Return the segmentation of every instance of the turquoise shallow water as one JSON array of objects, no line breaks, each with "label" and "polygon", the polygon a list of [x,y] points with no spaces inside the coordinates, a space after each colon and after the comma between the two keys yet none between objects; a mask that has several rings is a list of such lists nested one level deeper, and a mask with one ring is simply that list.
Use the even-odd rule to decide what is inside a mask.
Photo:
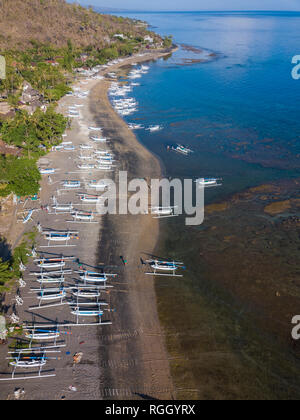
[{"label": "turquoise shallow water", "polygon": [[[225,182],[222,191],[208,193],[213,197],[227,194],[240,189],[276,178],[297,175],[299,170],[300,143],[299,134],[300,123],[298,105],[300,101],[300,81],[291,79],[292,57],[299,53],[300,37],[300,13],[132,13],[127,16],[146,20],[153,29],[163,35],[173,34],[175,43],[189,45],[214,52],[218,55],[212,62],[183,65],[183,58],[199,59],[203,56],[180,49],[168,60],[161,59],[151,64],[149,73],[143,76],[140,86],[134,87],[133,96],[139,101],[139,111],[131,117],[126,118],[128,122],[138,120],[146,125],[162,124],[164,129],[156,134],[138,130],[137,135],[141,142],[161,157],[169,176],[222,176]],[[196,152],[190,159],[166,152],[166,145],[176,142],[191,146]]]}]

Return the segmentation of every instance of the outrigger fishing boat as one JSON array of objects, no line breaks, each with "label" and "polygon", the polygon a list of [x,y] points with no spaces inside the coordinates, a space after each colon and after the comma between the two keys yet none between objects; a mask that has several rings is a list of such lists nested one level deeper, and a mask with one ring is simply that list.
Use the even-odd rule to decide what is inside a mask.
[{"label": "outrigger fishing boat", "polygon": [[[53,359],[58,360],[57,356],[52,358],[46,356],[47,350],[43,349],[34,349],[28,348],[26,349],[18,349],[9,353],[13,354],[9,358],[10,360],[9,365],[13,367],[10,378],[0,378],[0,381],[19,380],[23,380],[43,378],[52,377],[56,376],[55,373],[51,374],[49,373],[42,375],[42,369],[46,364],[48,359]],[[22,376],[16,375],[16,371],[18,368],[23,369],[38,368],[38,372],[35,374],[27,374],[26,376]],[[51,350],[52,353],[58,351]]]},{"label": "outrigger fishing boat", "polygon": [[[22,221],[23,224],[25,224],[29,222],[31,219],[32,221],[32,216],[35,210],[33,209],[29,210],[23,217],[24,218],[17,221]],[[25,212],[20,212],[23,213]]]},{"label": "outrigger fishing boat", "polygon": [[60,268],[64,267],[66,263],[64,258],[44,258],[42,259],[34,260],[34,261],[39,267],[44,268]]},{"label": "outrigger fishing boat", "polygon": [[[176,270],[180,268],[184,269],[184,263],[175,261],[170,261],[154,259],[149,259],[151,260],[146,260],[146,261],[154,271],[152,272],[146,272],[145,274],[149,275],[160,276],[168,276],[179,277],[183,277],[182,275],[176,274]],[[160,273],[156,271],[161,271],[165,273]],[[172,272],[172,275],[171,273],[167,272]]]},{"label": "outrigger fishing boat", "polygon": [[66,297],[66,292],[64,288],[56,288],[54,289],[43,289],[39,292],[37,296],[39,300],[43,301],[56,300],[60,300]]},{"label": "outrigger fishing boat", "polygon": [[169,206],[165,207],[158,206],[156,207],[152,207],[151,210],[151,214],[155,215],[154,216],[154,218],[159,218],[174,217],[179,215],[177,214],[175,214],[175,210],[177,207],[178,206],[173,207]]},{"label": "outrigger fishing boat", "polygon": [[153,125],[151,126],[147,128],[146,127],[146,131],[155,132],[162,130],[163,127],[159,125]]},{"label": "outrigger fishing boat", "polygon": [[78,169],[83,170],[90,170],[95,169],[95,165],[91,164],[80,164],[76,167],[78,167]]},{"label": "outrigger fishing boat", "polygon": [[46,365],[46,361],[44,358],[36,356],[34,357],[26,356],[25,359],[30,359],[28,360],[16,360],[9,363],[12,366],[21,368],[25,368],[42,367]]},{"label": "outrigger fishing boat", "polygon": [[93,146],[86,144],[80,144],[80,149],[85,150],[89,150],[93,149]]},{"label": "outrigger fishing boat", "polygon": [[81,182],[78,180],[66,180],[62,182],[63,187],[69,189],[77,189],[81,187]]},{"label": "outrigger fishing boat", "polygon": [[104,273],[94,272],[90,271],[86,271],[84,272],[80,272],[80,278],[86,282],[97,282],[103,283],[101,282],[106,282],[108,279],[107,275]]},{"label": "outrigger fishing boat", "polygon": [[54,174],[56,171],[56,169],[52,168],[39,168],[40,175],[41,174],[45,174],[49,175],[50,174]]},{"label": "outrigger fishing boat", "polygon": [[80,194],[79,197],[80,201],[82,201],[84,203],[89,203],[96,204],[103,200],[102,196],[97,195],[85,194]]},{"label": "outrigger fishing boat", "polygon": [[77,212],[71,213],[71,214],[74,219],[66,222],[73,223],[96,223],[98,222],[93,222],[94,218],[94,214],[91,212],[75,211]]},{"label": "outrigger fishing boat", "polygon": [[53,209],[55,214],[59,213],[63,214],[65,213],[69,213],[73,210],[73,206],[72,203],[66,204],[60,204],[56,201],[54,206],[52,206],[52,210]]},{"label": "outrigger fishing boat", "polygon": [[78,234],[78,232],[74,232],[68,231],[64,232],[56,231],[46,231],[42,233],[45,235],[45,239],[49,241],[47,246],[40,246],[43,247],[50,247],[50,245],[49,245],[51,241],[58,242],[65,242],[65,245],[55,245],[51,246],[51,247],[66,246],[77,246],[75,245],[68,245],[68,242],[72,239],[79,239]]},{"label": "outrigger fishing boat", "polygon": [[37,282],[44,285],[45,284],[60,284],[60,285],[64,283],[65,282],[65,278],[64,275],[57,275],[53,276],[41,276],[36,279]]},{"label": "outrigger fishing boat", "polygon": [[109,150],[94,150],[94,154],[99,155],[111,155],[112,157],[111,151]]},{"label": "outrigger fishing boat", "polygon": [[213,187],[220,186],[222,185],[221,180],[222,182],[222,178],[200,178],[194,181],[200,186],[205,187]]},{"label": "outrigger fishing boat", "polygon": [[78,159],[85,160],[94,160],[94,157],[90,155],[80,155],[79,154]]},{"label": "outrigger fishing boat", "polygon": [[63,147],[63,150],[68,152],[73,151],[77,150],[75,149],[77,148],[73,145],[67,145]]},{"label": "outrigger fishing boat", "polygon": [[91,131],[100,131],[103,129],[100,127],[89,127],[87,128]]},{"label": "outrigger fishing boat", "polygon": [[78,289],[73,290],[72,294],[76,297],[79,298],[91,298],[89,299],[95,298],[99,298],[101,294],[102,293],[98,290],[97,289],[93,290],[87,290],[78,288]]},{"label": "outrigger fishing boat", "polygon": [[103,162],[100,164],[96,165],[96,169],[98,170],[105,171],[112,171],[114,170],[112,165],[107,163],[108,162]]},{"label": "outrigger fishing boat", "polygon": [[31,340],[39,341],[50,340],[55,340],[60,337],[60,332],[57,330],[52,330],[34,329],[30,329],[27,331],[25,331],[25,337]]},{"label": "outrigger fishing boat", "polygon": [[78,236],[77,237],[78,232],[69,232],[71,231],[63,232],[56,232],[52,231],[54,232],[44,232],[44,233],[46,237],[49,241],[67,241],[71,239],[77,238]]},{"label": "outrigger fishing boat", "polygon": [[27,214],[24,218],[23,220],[23,224],[26,224],[30,219],[31,221],[32,217],[34,210],[29,210]]},{"label": "outrigger fishing boat", "polygon": [[74,308],[71,312],[72,315],[79,316],[90,317],[101,316],[104,314],[103,309],[102,311],[98,305],[97,304],[98,308],[94,309],[83,308],[79,306],[74,307]]},{"label": "outrigger fishing boat", "polygon": [[99,190],[105,190],[109,185],[108,183],[102,180],[96,181],[98,180],[92,180],[88,183],[87,188]]},{"label": "outrigger fishing boat", "polygon": [[143,124],[139,124],[129,123],[128,125],[129,129],[134,130],[142,129],[145,127],[141,125]]},{"label": "outrigger fishing boat", "polygon": [[[65,305],[69,303],[63,299],[67,298],[66,297],[67,293],[66,294],[66,290],[63,286],[59,288],[47,288],[31,289],[31,293],[35,293],[38,292],[36,296],[39,302],[40,303],[36,306],[30,306],[29,309],[32,310],[48,308]],[[43,305],[44,301],[45,302],[47,303]],[[48,304],[47,302],[52,302]],[[55,302],[55,301],[59,301],[60,302]]]},{"label": "outrigger fishing boat", "polygon": [[173,151],[177,152],[186,156],[194,152],[190,149],[180,144],[177,144],[170,147],[169,145],[168,148],[169,149]]},{"label": "outrigger fishing boat", "polygon": [[114,162],[113,157],[112,155],[108,154],[104,155],[97,156],[98,159],[97,160],[98,163],[103,164],[103,163],[112,164]]},{"label": "outrigger fishing boat", "polygon": [[108,277],[114,277],[117,275],[115,274],[109,274],[101,272],[85,271],[78,271],[79,277],[85,282],[89,282],[102,283],[106,282],[108,279]]}]

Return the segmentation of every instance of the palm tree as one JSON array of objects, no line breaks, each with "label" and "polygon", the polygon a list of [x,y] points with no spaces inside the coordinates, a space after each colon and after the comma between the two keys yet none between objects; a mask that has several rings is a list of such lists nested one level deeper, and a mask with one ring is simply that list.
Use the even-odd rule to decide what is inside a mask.
[{"label": "palm tree", "polygon": [[9,261],[5,262],[4,263],[1,257],[0,259],[0,286],[3,286],[9,281],[13,278],[13,273],[11,270],[10,262]]}]

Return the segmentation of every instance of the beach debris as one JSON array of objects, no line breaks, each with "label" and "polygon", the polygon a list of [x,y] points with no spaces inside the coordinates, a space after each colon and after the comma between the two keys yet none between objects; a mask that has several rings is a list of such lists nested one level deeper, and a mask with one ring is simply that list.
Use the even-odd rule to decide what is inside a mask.
[{"label": "beach debris", "polygon": [[5,317],[1,315],[0,316],[0,344],[4,344],[6,342],[7,334],[8,332],[6,328],[6,324]]},{"label": "beach debris", "polygon": [[24,302],[22,298],[20,296],[16,295],[15,297],[16,303],[18,306],[22,306]]},{"label": "beach debris", "polygon": [[14,397],[17,401],[18,400],[23,396],[25,395],[25,391],[23,387],[22,389],[20,388],[16,388],[14,392]]},{"label": "beach debris", "polygon": [[74,364],[79,364],[81,362],[83,355],[83,353],[81,352],[77,352],[79,353],[75,353],[74,357],[73,355],[73,360]]},{"label": "beach debris", "polygon": [[12,315],[10,317],[12,323],[14,324],[18,324],[20,322],[20,318],[14,313],[12,313]]},{"label": "beach debris", "polygon": [[70,384],[69,389],[70,391],[75,392],[77,391],[77,388],[71,385]]},{"label": "beach debris", "polygon": [[22,277],[21,276],[19,280],[18,283],[19,281],[19,285],[22,289],[23,288],[26,286],[26,282],[24,281]]},{"label": "beach debris", "polygon": [[26,267],[20,259],[20,262],[19,267],[20,271],[25,271],[26,269]]}]

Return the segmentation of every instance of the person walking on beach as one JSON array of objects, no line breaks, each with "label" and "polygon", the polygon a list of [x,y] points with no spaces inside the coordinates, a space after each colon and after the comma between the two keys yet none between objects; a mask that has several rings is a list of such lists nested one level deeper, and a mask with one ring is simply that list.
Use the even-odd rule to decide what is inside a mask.
[{"label": "person walking on beach", "polygon": [[124,266],[126,266],[128,263],[128,261],[123,258],[125,257],[121,256],[120,255],[120,259],[121,259]]}]

